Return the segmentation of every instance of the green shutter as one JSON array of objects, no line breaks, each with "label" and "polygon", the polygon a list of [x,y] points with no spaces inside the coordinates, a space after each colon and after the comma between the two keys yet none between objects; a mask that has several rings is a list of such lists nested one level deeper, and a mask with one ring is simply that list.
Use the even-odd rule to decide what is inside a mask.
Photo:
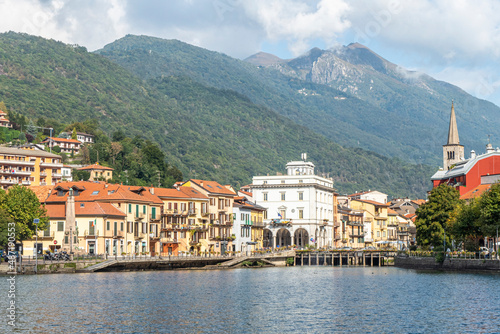
[{"label": "green shutter", "polygon": [[154,206],[152,209],[152,219],[156,219],[156,209]]}]

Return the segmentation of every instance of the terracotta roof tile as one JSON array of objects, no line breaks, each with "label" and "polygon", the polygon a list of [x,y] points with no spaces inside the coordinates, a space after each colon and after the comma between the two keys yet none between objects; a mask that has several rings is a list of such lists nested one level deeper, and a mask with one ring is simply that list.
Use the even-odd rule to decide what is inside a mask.
[{"label": "terracotta roof tile", "polygon": [[193,182],[207,191],[211,193],[223,194],[228,195],[236,195],[236,193],[215,181],[202,180],[196,179],[190,179],[189,181]]},{"label": "terracotta roof tile", "polygon": [[482,184],[464,194],[459,197],[462,199],[469,199],[476,198],[480,197],[483,193],[489,189],[490,189],[491,185],[492,184]]},{"label": "terracotta roof tile", "polygon": [[98,164],[93,164],[91,165],[85,166],[77,169],[80,170],[109,170],[113,171],[114,169],[110,167],[103,166]]},{"label": "terracotta roof tile", "polygon": [[54,137],[46,137],[42,142],[42,143],[48,141],[50,139],[51,139],[56,142],[72,143],[79,144],[83,144],[80,141],[73,139],[60,138]]}]

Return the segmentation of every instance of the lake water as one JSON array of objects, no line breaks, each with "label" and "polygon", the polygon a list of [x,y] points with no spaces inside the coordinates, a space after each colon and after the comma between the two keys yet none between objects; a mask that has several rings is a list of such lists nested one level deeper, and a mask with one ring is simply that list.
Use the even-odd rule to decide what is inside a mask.
[{"label": "lake water", "polygon": [[[500,274],[484,274],[424,272],[387,267],[380,268],[311,266],[255,269],[131,272],[21,276],[16,277],[16,331],[27,333],[313,333],[500,333]],[[1,309],[0,333],[10,332],[11,328],[7,323],[7,277],[0,277]]]}]

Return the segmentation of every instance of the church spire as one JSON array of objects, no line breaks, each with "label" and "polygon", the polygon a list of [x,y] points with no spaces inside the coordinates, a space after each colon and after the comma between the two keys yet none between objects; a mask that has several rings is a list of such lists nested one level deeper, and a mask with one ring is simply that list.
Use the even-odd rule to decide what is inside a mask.
[{"label": "church spire", "polygon": [[459,145],[459,138],[455,113],[453,101],[452,100],[451,113],[449,127],[448,140],[447,145]]}]

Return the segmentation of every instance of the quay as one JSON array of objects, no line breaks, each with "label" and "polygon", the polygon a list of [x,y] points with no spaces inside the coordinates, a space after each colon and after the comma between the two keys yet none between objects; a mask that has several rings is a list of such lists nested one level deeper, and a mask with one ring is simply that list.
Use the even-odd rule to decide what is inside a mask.
[{"label": "quay", "polygon": [[[18,274],[71,273],[82,273],[124,271],[165,270],[186,269],[198,269],[203,270],[235,268],[247,263],[259,263],[266,266],[309,266],[313,265],[328,266],[363,266],[378,267],[388,265],[396,257],[396,252],[350,251],[301,251],[289,250],[260,254],[232,256],[179,256],[145,257],[115,256],[73,261],[38,261],[38,265],[34,260],[24,260],[15,267]],[[0,268],[0,274],[7,274],[7,266],[3,264]]]}]

